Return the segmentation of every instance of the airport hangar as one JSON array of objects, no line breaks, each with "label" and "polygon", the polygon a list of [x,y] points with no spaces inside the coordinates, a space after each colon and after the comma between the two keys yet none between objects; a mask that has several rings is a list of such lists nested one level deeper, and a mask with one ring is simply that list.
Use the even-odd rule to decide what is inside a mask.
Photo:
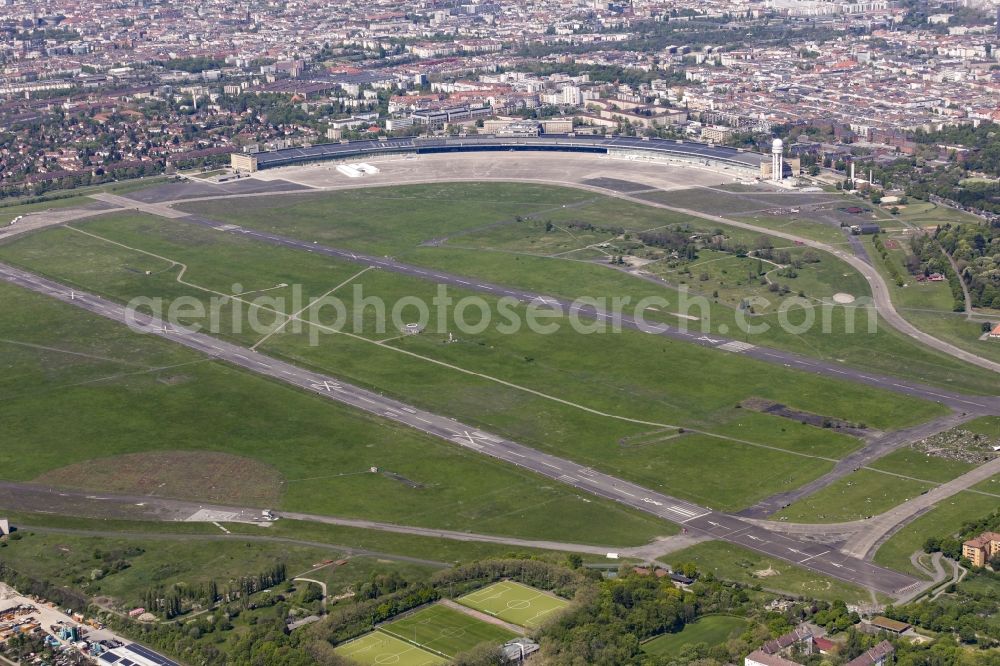
[{"label": "airport hangar", "polygon": [[364,140],[295,147],[255,153],[232,153],[231,166],[240,173],[251,173],[262,169],[329,160],[349,160],[364,156],[378,156],[470,152],[503,152],[512,151],[535,152],[561,152],[601,154],[620,159],[652,161],[679,166],[697,166],[732,172],[735,177],[760,178],[763,173],[762,164],[770,168],[770,156],[732,148],[687,141],[648,138],[557,135],[533,137],[504,137],[488,135],[460,137],[415,138],[411,137]]}]

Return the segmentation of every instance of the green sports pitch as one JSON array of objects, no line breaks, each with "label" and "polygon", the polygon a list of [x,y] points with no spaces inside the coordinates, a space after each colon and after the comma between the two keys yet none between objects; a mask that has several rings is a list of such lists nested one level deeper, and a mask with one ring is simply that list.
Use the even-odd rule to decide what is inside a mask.
[{"label": "green sports pitch", "polygon": [[429,650],[452,657],[481,643],[488,642],[499,645],[517,637],[515,633],[501,627],[493,625],[454,609],[441,605],[432,605],[381,627],[381,631]]},{"label": "green sports pitch", "polygon": [[387,665],[406,666],[436,666],[449,663],[448,659],[437,655],[381,631],[374,631],[335,648],[336,654],[359,664],[375,666]]},{"label": "green sports pitch", "polygon": [[531,587],[510,581],[502,581],[457,599],[459,603],[519,626],[528,627],[537,627],[550,616],[566,607],[569,602]]}]

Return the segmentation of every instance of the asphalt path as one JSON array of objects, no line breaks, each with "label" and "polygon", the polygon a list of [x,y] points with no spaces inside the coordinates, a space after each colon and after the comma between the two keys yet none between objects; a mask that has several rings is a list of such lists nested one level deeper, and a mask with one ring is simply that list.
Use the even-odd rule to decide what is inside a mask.
[{"label": "asphalt path", "polygon": [[[0,506],[16,511],[73,516],[103,520],[122,520],[146,522],[238,523],[267,527],[271,524],[262,518],[262,508],[210,504],[149,494],[96,493],[90,490],[48,486],[27,482],[0,481]],[[362,519],[283,511],[279,515],[286,521],[294,521],[471,543],[487,543],[497,545],[604,556],[615,552],[622,556],[650,561],[709,539],[703,534],[680,534],[658,537],[645,545],[625,547],[527,539],[508,536],[405,525]]]},{"label": "asphalt path", "polygon": [[792,503],[809,496],[840,479],[904,446],[956,427],[977,417],[973,414],[952,413],[944,417],[908,428],[883,434],[863,447],[840,460],[831,471],[793,490],[773,495],[740,512],[741,516],[756,518],[766,518]]},{"label": "asphalt path", "polygon": [[399,555],[332,543],[278,536],[238,534],[196,534],[188,532],[168,532],[124,531],[66,528],[59,528],[21,524],[18,529],[25,532],[29,531],[44,534],[75,536],[92,536],[104,538],[125,538],[139,540],[168,541],[229,541],[277,543],[315,548],[356,557],[364,557],[403,562],[439,568],[452,567],[451,563]]},{"label": "asphalt path", "polygon": [[604,320],[610,328],[616,325],[731,353],[737,353],[754,359],[836,379],[852,381],[940,403],[960,412],[983,414],[1000,413],[1000,396],[981,397],[956,393],[910,381],[878,374],[789,352],[756,345],[719,335],[687,330],[684,325],[672,326],[623,313],[608,312],[596,307],[536,292],[526,291],[424,267],[407,264],[388,257],[375,256],[301,240],[263,231],[236,226],[195,215],[185,215],[172,219],[234,234],[277,246],[326,256],[475,292],[488,294],[497,298],[510,297],[541,307],[552,307],[587,320]]},{"label": "asphalt path", "polygon": [[386,419],[392,420],[473,451],[515,465],[597,496],[603,497],[682,526],[687,531],[740,545],[762,554],[889,595],[907,594],[921,584],[913,578],[840,553],[824,545],[777,533],[755,524],[644,488],[638,485],[527,447],[445,417],[415,408],[388,397],[203,334],[185,331],[152,317],[128,311],[123,306],[8,265],[0,264],[0,279],[75,306],[101,316],[194,349],[206,355]]}]

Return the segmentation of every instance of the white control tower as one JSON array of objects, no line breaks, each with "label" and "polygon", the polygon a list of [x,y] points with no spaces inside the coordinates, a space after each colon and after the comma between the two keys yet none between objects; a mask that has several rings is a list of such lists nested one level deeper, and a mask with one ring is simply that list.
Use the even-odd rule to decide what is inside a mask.
[{"label": "white control tower", "polygon": [[773,182],[780,182],[783,178],[783,142],[780,138],[775,138],[772,143],[772,170],[771,177]]}]

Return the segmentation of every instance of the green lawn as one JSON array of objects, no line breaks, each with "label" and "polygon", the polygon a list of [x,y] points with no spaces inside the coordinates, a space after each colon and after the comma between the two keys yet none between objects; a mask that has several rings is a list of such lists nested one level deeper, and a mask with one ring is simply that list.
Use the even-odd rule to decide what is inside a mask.
[{"label": "green lawn", "polygon": [[[944,483],[958,477],[975,468],[972,464],[940,457],[927,455],[914,449],[907,447],[896,451],[873,462],[869,467],[876,470],[882,470],[891,473],[939,483]],[[883,479],[888,483],[895,483],[890,479]]]},{"label": "green lawn", "polygon": [[986,416],[968,422],[962,426],[964,429],[987,436],[987,437],[1000,439],[1000,416]]},{"label": "green lawn", "polygon": [[693,562],[701,572],[713,572],[717,577],[751,585],[758,585],[765,589],[787,594],[804,596],[829,601],[840,599],[848,603],[871,602],[871,596],[866,590],[854,585],[823,576],[780,560],[774,559],[740,547],[719,541],[708,541],[671,554],[659,559],[671,565]]},{"label": "green lawn", "polygon": [[992,493],[1000,496],[1000,474],[990,479],[988,479],[972,487],[974,489],[980,491]]},{"label": "green lawn", "polygon": [[700,618],[692,623],[686,624],[680,632],[671,634],[664,634],[642,644],[642,651],[648,654],[669,659],[678,657],[686,647],[702,643],[710,647],[722,644],[731,638],[738,636],[748,627],[748,622],[744,618],[722,615],[714,615]]},{"label": "green lawn", "polygon": [[[495,329],[459,337],[457,344],[442,344],[444,336],[430,334],[373,344],[399,334],[376,331],[370,307],[360,320],[359,337],[321,335],[315,345],[307,332],[288,331],[270,338],[260,350],[355,381],[538,446],[693,499],[729,509],[741,508],[775,492],[791,489],[824,472],[831,463],[751,445],[756,442],[805,454],[837,458],[858,447],[855,440],[814,430],[773,417],[746,415],[732,406],[749,395],[769,398],[805,410],[888,429],[922,420],[942,410],[928,403],[843,382],[832,392],[830,380],[630,331],[615,332],[613,345],[605,334],[580,335],[565,325],[555,336],[524,332],[508,336]],[[319,295],[353,277],[366,296],[378,296],[391,304],[413,295],[430,303],[436,290],[427,282],[377,270],[358,275],[356,266],[147,216],[115,215],[80,225],[88,232],[152,254],[146,254],[70,230],[55,230],[0,247],[0,256],[120,301],[140,295],[163,296],[168,303],[177,296],[268,289],[277,310],[293,309],[294,288],[273,285],[301,285],[302,298]],[[741,441],[680,438],[640,447],[630,445],[634,439],[661,428],[658,423],[718,432]],[[697,481],[729,466],[751,475],[755,483],[724,486],[706,493]],[[224,309],[220,334],[242,344],[254,344],[263,336],[233,329],[229,309]],[[349,314],[360,308],[349,286],[338,292]],[[177,283],[178,268],[160,257],[183,263],[185,284]],[[235,320],[246,329],[247,313]],[[337,486],[362,480],[337,479]]]},{"label": "green lawn", "polygon": [[435,666],[448,663],[448,659],[418,647],[381,631],[374,631],[334,648],[336,653],[352,662],[365,665],[378,666],[384,664],[392,664],[400,666]]},{"label": "green lawn", "polygon": [[392,254],[415,247],[423,242],[503,222],[512,222],[516,217],[534,214],[590,199],[593,195],[571,189],[540,185],[520,184],[513,187],[485,183],[441,184],[343,190],[334,194],[278,195],[260,198],[249,209],[229,201],[211,201],[183,204],[177,208],[255,228],[260,228],[291,236],[307,237],[325,244],[381,254]]},{"label": "green lawn", "polygon": [[481,643],[488,642],[499,645],[518,636],[506,629],[475,618],[462,612],[443,605],[438,604],[425,607],[380,627],[381,631],[424,648],[453,657],[459,653],[470,649]]},{"label": "green lawn", "polygon": [[[629,230],[653,229],[682,222],[697,230],[712,230],[722,226],[690,216],[564,188],[504,183],[449,183],[440,185],[375,188],[289,197],[190,203],[186,209],[222,220],[328,244],[394,256],[402,260],[450,270],[478,278],[564,296],[632,296],[634,301],[651,290],[675,304],[681,301],[675,290],[593,264],[566,260],[604,257],[597,250],[572,250],[610,239],[607,233],[570,228],[572,222],[622,226]],[[867,369],[981,393],[990,393],[995,380],[994,374],[925,348],[881,323],[873,334],[867,332],[867,315],[863,310],[836,308],[826,316],[832,324],[826,329],[816,325],[803,335],[783,331],[774,318],[757,318],[770,329],[754,336],[757,342],[831,360],[839,360]],[[759,192],[722,193],[715,190],[699,189],[651,194],[652,199],[722,214],[821,201],[839,201],[828,194],[797,194],[790,198]],[[865,296],[868,287],[854,271],[824,255],[820,268],[806,264],[797,278],[779,278],[779,282],[810,297],[824,298],[838,290]],[[687,281],[694,293],[720,291],[719,304],[712,304],[710,333],[739,331],[729,299],[738,295],[738,270],[720,289],[701,282],[697,273]],[[760,233],[725,227],[727,236],[753,245]],[[839,234],[835,228],[803,219],[797,225]],[[421,245],[430,239],[447,240],[441,248]],[[567,259],[549,259],[538,255],[559,254]],[[848,320],[859,333],[846,333]],[[844,206],[858,202],[844,197]],[[556,225],[546,233],[546,221]],[[796,255],[804,250],[792,247]]]},{"label": "green lawn", "polygon": [[819,241],[830,244],[840,244],[845,242],[845,234],[839,227],[809,220],[809,213],[790,214],[783,216],[770,215],[762,213],[748,213],[734,216],[741,221],[769,229]]},{"label": "green lawn", "polygon": [[522,627],[536,628],[542,625],[568,606],[569,602],[546,592],[512,581],[502,581],[456,599],[459,603]]},{"label": "green lawn", "polygon": [[853,521],[880,514],[934,487],[934,484],[887,476],[871,470],[863,469],[853,473],[776,513],[773,517],[793,522],[814,523],[831,523]]},{"label": "green lawn", "polygon": [[[395,256],[399,259],[462,273],[474,277],[573,298],[581,295],[633,297],[633,303],[650,292],[668,299],[674,306],[682,301],[675,290],[593,264],[530,255],[562,253],[607,239],[606,234],[571,229],[568,225],[574,221],[606,226],[612,224],[635,230],[658,228],[668,224],[687,223],[694,229],[711,230],[721,226],[681,214],[563,188],[496,183],[462,184],[452,183],[268,198],[266,203],[257,198],[186,204],[186,209],[230,222],[333,245]],[[866,311],[839,307],[817,319],[829,318],[828,330],[817,324],[804,335],[783,331],[774,318],[757,318],[770,329],[753,337],[760,343],[826,359],[842,360],[858,367],[988,394],[996,383],[993,374],[919,345],[881,322],[874,333],[868,334]],[[854,271],[824,255],[820,269],[806,265],[796,278],[777,280],[814,298],[845,290],[859,296],[867,294],[867,286]],[[793,200],[759,193],[721,194],[711,189],[657,194],[670,204],[684,205],[691,200],[707,205],[711,212],[732,212],[713,208],[716,202],[755,196],[742,209],[752,210],[789,204]],[[733,308],[722,303],[712,305],[709,333],[738,332]],[[729,236],[752,244],[760,234],[735,228],[724,229]],[[602,257],[595,250],[564,254],[567,258]],[[796,195],[794,201],[830,200],[825,195]],[[427,240],[448,238],[442,247],[421,246]],[[688,283],[696,294],[702,285],[696,272]],[[545,233],[544,221],[552,221],[558,227]],[[858,333],[845,333],[849,320]],[[704,292],[711,299],[712,288]]]},{"label": "green lawn", "polygon": [[[5,444],[0,453],[4,479],[27,481],[69,464],[100,458],[113,467],[117,455],[153,451],[212,451],[252,459],[274,468],[280,474],[280,508],[455,529],[623,545],[640,543],[674,530],[672,526],[496,462],[437,439],[220,363],[204,361],[198,354],[162,340],[133,333],[125,327],[38,295],[5,285],[0,290],[7,312],[0,325],[5,371],[0,382],[0,431]],[[74,485],[100,491],[98,478],[82,478]],[[374,464],[389,474],[367,472]],[[191,469],[176,469],[174,475],[191,474]],[[558,527],[552,524],[552,515],[561,515]]]}]

